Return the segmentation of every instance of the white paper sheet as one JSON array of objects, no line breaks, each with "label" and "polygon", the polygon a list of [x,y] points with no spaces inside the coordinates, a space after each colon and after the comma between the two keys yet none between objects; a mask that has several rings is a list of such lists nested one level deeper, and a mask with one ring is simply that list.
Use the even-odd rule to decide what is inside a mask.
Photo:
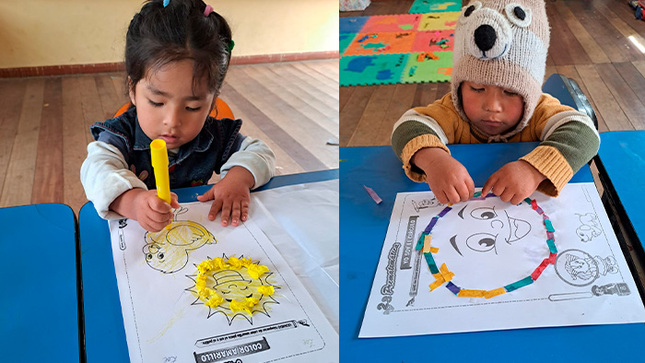
[{"label": "white paper sheet", "polygon": [[339,325],[339,213],[339,179],[333,179],[324,181],[273,188],[253,193],[253,201],[258,207],[252,206],[255,213],[262,212],[266,217],[252,219],[271,241],[282,256],[289,256],[289,265],[338,333]]},{"label": "white paper sheet", "polygon": [[[491,298],[458,296],[448,288],[448,281],[431,291],[430,286],[435,280],[424,255],[415,250],[417,241],[432,219],[447,207],[437,202],[432,193],[398,193],[360,331],[359,337],[397,336],[477,331],[534,327],[645,322],[645,310],[638,291],[593,183],[573,183],[566,186],[558,198],[551,198],[536,192],[531,197],[543,211],[542,216],[526,202],[516,206],[504,203],[496,197],[456,204],[444,216],[439,218],[431,231],[431,246],[439,249],[431,254],[437,267],[444,264],[454,275],[450,282],[463,289],[488,291],[508,286],[527,277],[535,282]],[[557,256],[553,256],[555,264],[549,264],[534,281],[530,276],[542,262],[550,257],[543,214],[552,222]]]},{"label": "white paper sheet", "polygon": [[[130,358],[132,362],[222,362],[229,361],[254,362],[285,361],[333,362],[338,360],[338,335],[294,274],[285,260],[256,225],[254,219],[267,218],[252,208],[249,220],[238,227],[221,227],[219,221],[211,222],[206,217],[210,203],[182,203],[182,209],[177,212],[171,229],[162,231],[163,236],[152,238],[136,222],[128,220],[120,225],[116,220],[110,223],[113,252]],[[232,313],[225,302],[221,307],[209,308],[196,298],[195,289],[196,265],[209,258],[232,257],[249,258],[269,268],[269,272],[256,281],[231,271],[218,276],[217,285],[212,287],[218,292],[252,287],[258,284],[269,284],[275,287],[275,293],[269,296],[254,294],[259,300],[252,314],[242,312]]]}]

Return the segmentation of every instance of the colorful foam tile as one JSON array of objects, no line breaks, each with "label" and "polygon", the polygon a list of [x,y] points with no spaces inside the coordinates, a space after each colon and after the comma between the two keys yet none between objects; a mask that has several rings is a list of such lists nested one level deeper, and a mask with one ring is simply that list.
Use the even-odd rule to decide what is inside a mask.
[{"label": "colorful foam tile", "polygon": [[385,54],[376,56],[349,56],[341,57],[339,66],[340,68],[340,86],[370,85],[381,84],[389,84],[400,83],[401,79],[401,75],[408,62],[409,54]]},{"label": "colorful foam tile", "polygon": [[346,49],[354,39],[356,37],[357,33],[340,33],[339,36],[339,50],[340,54],[344,53]]},{"label": "colorful foam tile", "polygon": [[407,63],[403,71],[401,79],[402,83],[438,82],[450,81],[452,68],[452,56],[453,52],[447,51],[445,52],[437,52],[411,53]]},{"label": "colorful foam tile", "polygon": [[410,14],[415,14],[435,12],[445,12],[447,11],[452,12],[461,10],[461,1],[423,0],[415,0],[415,1],[409,11]]},{"label": "colorful foam tile", "polygon": [[454,45],[454,30],[434,30],[428,31],[417,32],[413,43],[411,47],[411,52],[430,52],[453,51]]},{"label": "colorful foam tile", "polygon": [[362,29],[365,24],[370,17],[366,16],[362,17],[343,17],[339,18],[339,33],[359,33]]},{"label": "colorful foam tile", "polygon": [[346,56],[367,55],[405,53],[410,53],[417,32],[384,32],[382,33],[359,33],[349,45],[343,54]]},{"label": "colorful foam tile", "polygon": [[413,31],[417,29],[422,17],[421,15],[415,14],[398,14],[396,15],[370,16],[363,27],[362,32],[368,33],[377,32],[390,32]]},{"label": "colorful foam tile", "polygon": [[431,13],[423,14],[422,18],[417,29],[419,31],[439,30],[454,29],[458,18],[461,13],[459,12],[443,12],[441,13]]}]

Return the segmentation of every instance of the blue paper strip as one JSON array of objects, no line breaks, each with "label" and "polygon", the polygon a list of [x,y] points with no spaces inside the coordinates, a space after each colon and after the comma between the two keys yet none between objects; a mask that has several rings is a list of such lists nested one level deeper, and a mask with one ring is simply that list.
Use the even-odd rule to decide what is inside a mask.
[{"label": "blue paper strip", "polygon": [[456,295],[458,294],[461,289],[450,281],[445,285],[451,292],[452,292]]},{"label": "blue paper strip", "polygon": [[430,222],[426,228],[423,233],[428,234],[430,234],[434,226],[437,222],[439,218],[440,217],[436,216],[432,218]]},{"label": "blue paper strip", "polygon": [[438,217],[442,217],[446,215],[452,208],[450,207],[446,207],[445,209],[441,211],[438,215]]}]

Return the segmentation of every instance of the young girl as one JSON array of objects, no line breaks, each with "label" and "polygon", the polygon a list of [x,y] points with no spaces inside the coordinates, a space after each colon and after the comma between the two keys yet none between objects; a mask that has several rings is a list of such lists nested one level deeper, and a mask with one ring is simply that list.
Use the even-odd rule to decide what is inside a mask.
[{"label": "young girl", "polygon": [[172,208],[178,208],[177,196],[173,194],[171,206],[157,197],[153,170],[151,165],[150,142],[157,138],[165,140],[169,153],[170,188],[179,188],[206,184],[215,170],[224,177],[197,200],[204,202],[213,200],[208,217],[212,221],[221,210],[221,225],[236,225],[247,219],[251,190],[265,184],[273,175],[275,157],[269,147],[261,141],[240,135],[241,120],[216,120],[208,115],[214,105],[228,68],[233,43],[229,26],[223,18],[200,0],[153,0],[144,4],[140,12],[133,17],[127,32],[125,62],[131,108],[119,117],[90,126],[95,141],[88,145],[88,155],[81,168],[81,180],[87,196],[94,204],[100,216],[107,219],[130,218],[138,221],[148,231],[158,231],[171,222],[173,217]]}]

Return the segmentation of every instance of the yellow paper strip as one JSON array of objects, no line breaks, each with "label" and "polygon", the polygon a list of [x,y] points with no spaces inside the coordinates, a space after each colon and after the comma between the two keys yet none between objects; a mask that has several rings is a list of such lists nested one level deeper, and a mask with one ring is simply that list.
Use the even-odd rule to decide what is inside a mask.
[{"label": "yellow paper strip", "polygon": [[455,274],[449,271],[445,263],[440,267],[440,273],[445,281],[451,281]]},{"label": "yellow paper strip", "polygon": [[432,291],[446,282],[441,274],[442,273],[437,273],[432,275],[437,279],[432,283],[429,286],[431,291]]},{"label": "yellow paper strip", "polygon": [[425,253],[431,252],[431,235],[426,235],[424,238],[424,243],[422,251]]},{"label": "yellow paper strip", "polygon": [[465,289],[461,289],[458,294],[457,296],[460,297],[483,297],[486,292],[485,290],[477,290]]},{"label": "yellow paper strip", "polygon": [[488,299],[506,293],[506,290],[502,287],[503,288],[499,288],[492,290],[486,291],[484,295],[485,298]]}]

